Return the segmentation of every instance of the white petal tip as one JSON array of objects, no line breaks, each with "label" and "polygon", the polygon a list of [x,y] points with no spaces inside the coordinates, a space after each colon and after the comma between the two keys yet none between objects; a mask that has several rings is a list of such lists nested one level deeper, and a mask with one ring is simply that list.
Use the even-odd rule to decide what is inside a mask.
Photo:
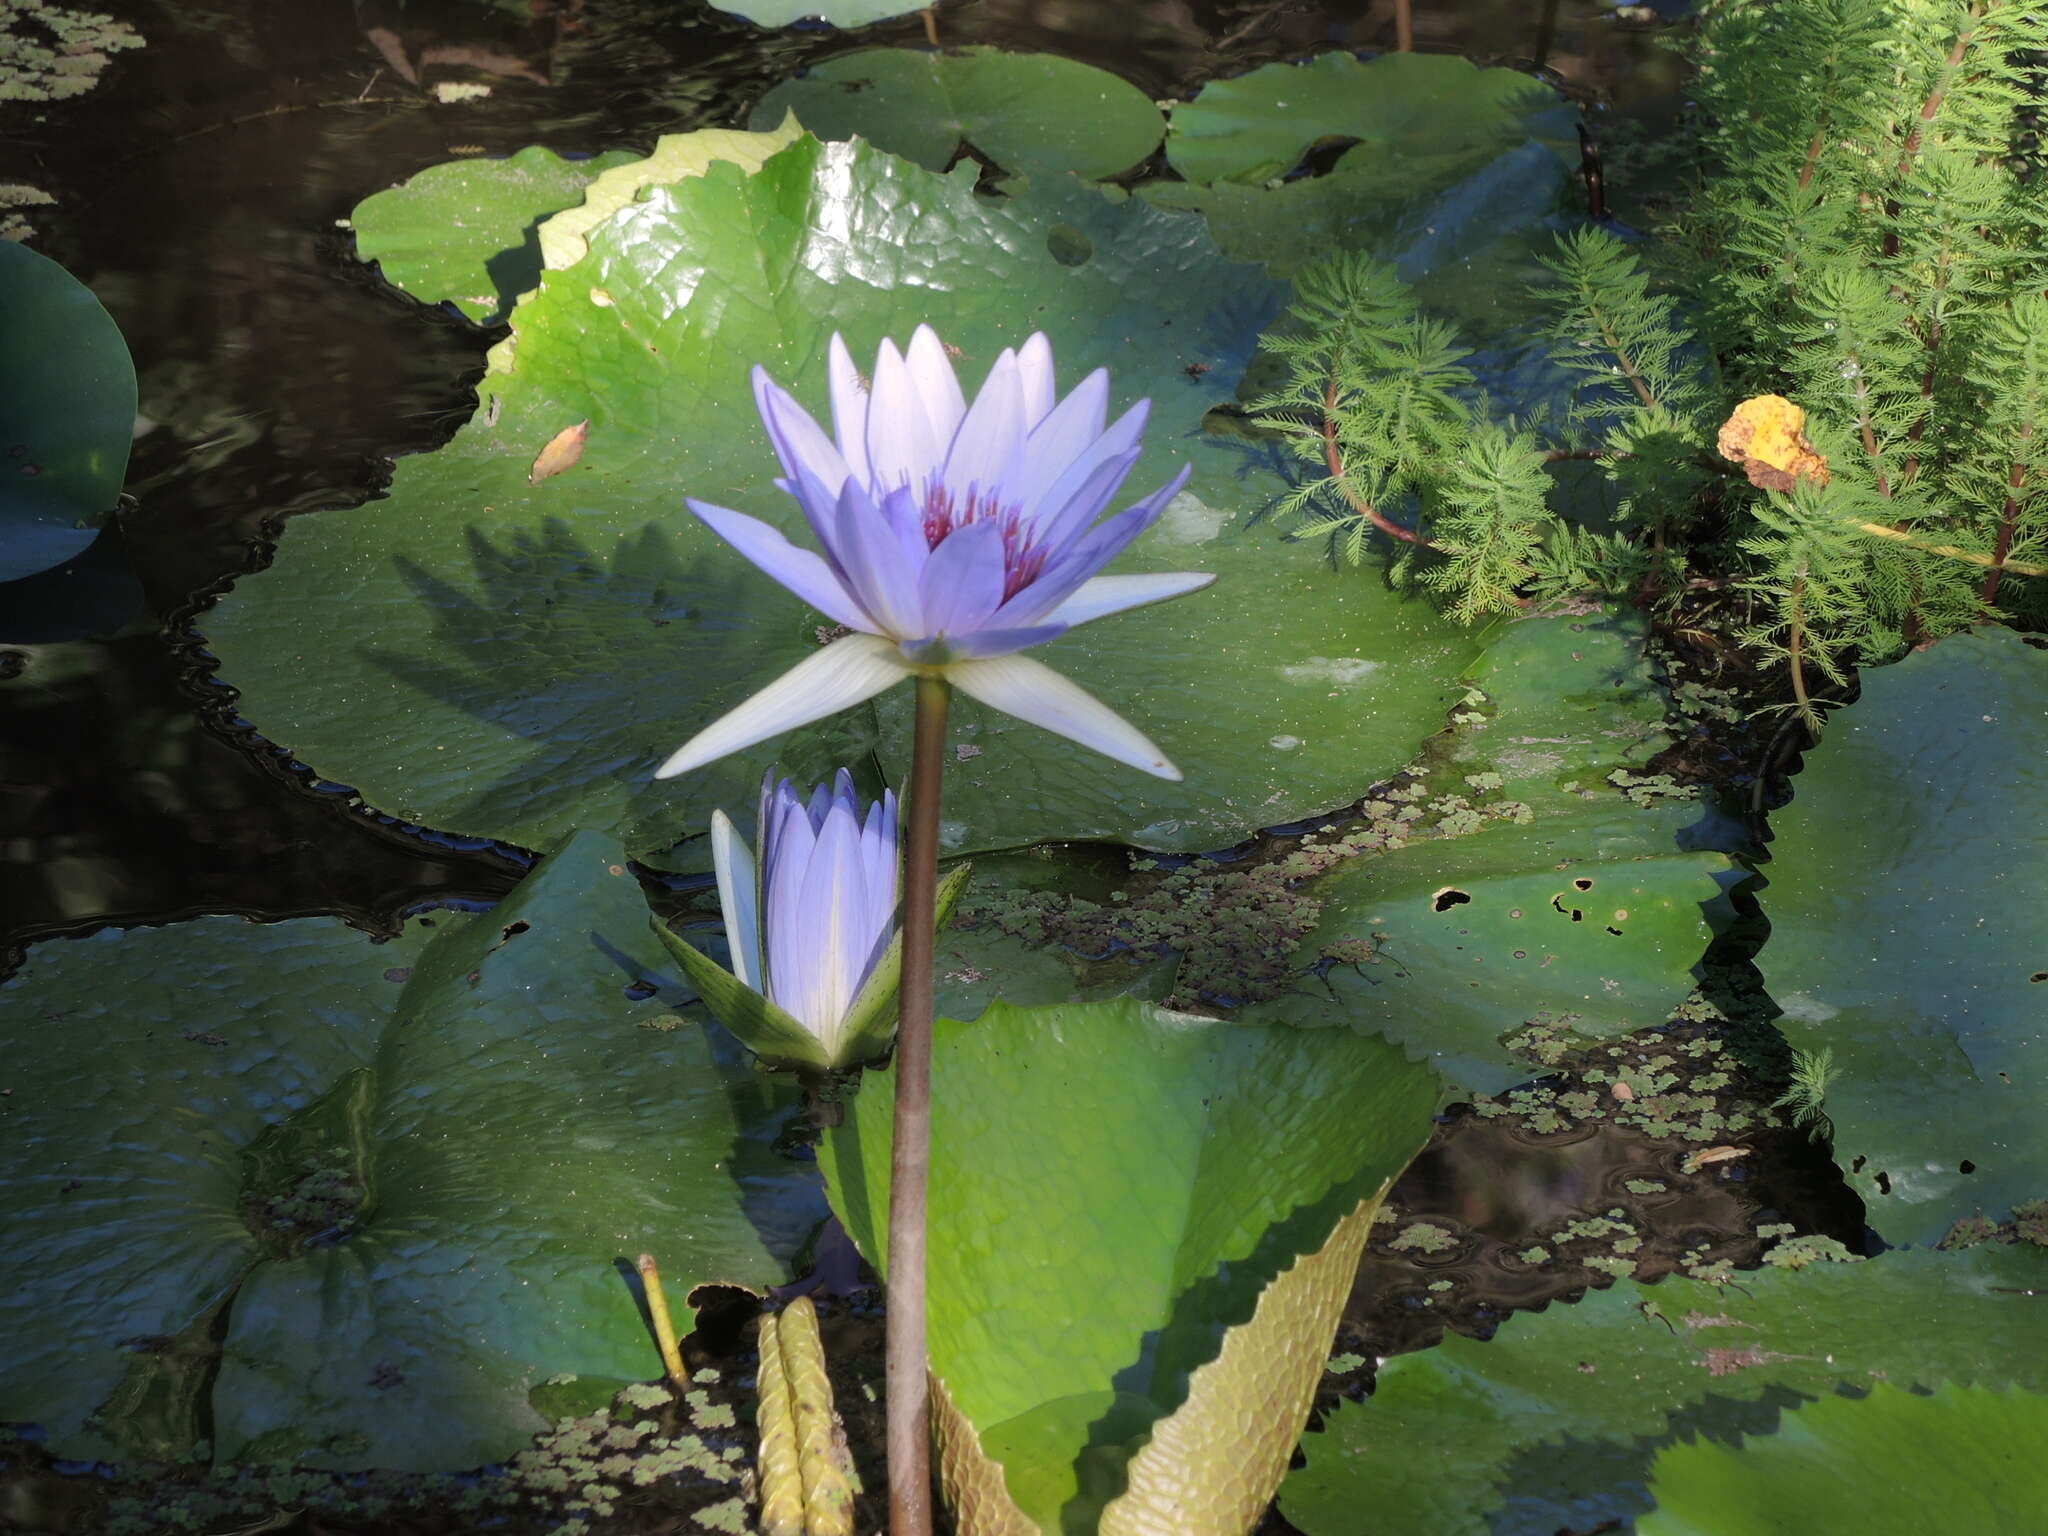
[{"label": "white petal tip", "polygon": [[694,768],[702,765],[702,761],[689,751],[686,747],[671,755],[655,772],[653,776],[656,780],[665,780],[680,776]]}]

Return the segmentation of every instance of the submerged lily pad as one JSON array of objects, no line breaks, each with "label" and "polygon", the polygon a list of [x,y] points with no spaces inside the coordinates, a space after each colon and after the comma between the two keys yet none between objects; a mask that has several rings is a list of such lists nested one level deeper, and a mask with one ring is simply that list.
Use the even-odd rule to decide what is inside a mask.
[{"label": "submerged lily pad", "polygon": [[[1503,346],[1503,332],[1539,316],[1534,295],[1551,280],[1538,262],[1570,208],[1576,112],[1539,81],[1506,69],[1480,69],[1447,55],[1389,54],[1367,63],[1333,52],[1304,65],[1274,64],[1235,79],[1216,82],[1174,113],[1166,154],[1187,180],[1147,182],[1140,194],[1158,206],[1201,211],[1226,254],[1286,277],[1336,249],[1363,250],[1395,265],[1425,303],[1476,328],[1486,345]],[[1559,387],[1550,369],[1519,368],[1477,359],[1490,390],[1524,414]],[[1326,149],[1358,139],[1320,174],[1285,175],[1312,148]]]},{"label": "submerged lily pad", "polygon": [[2033,811],[2048,801],[2048,657],[2008,629],[1957,635],[1891,666],[1866,672],[1859,701],[1834,719],[1797,779],[1794,803],[1776,814],[1763,903],[1773,931],[1758,960],[1790,1043],[1809,1054],[1829,1050],[1835,1075],[1824,1096],[1837,1158],[1880,1232],[1894,1242],[1935,1240],[1956,1219],[1982,1213],[1997,1218],[2016,1202],[2043,1194],[2048,1153],[2048,839]]},{"label": "submerged lily pad", "polygon": [[[2048,1253],[1987,1245],[1964,1253],[1892,1252],[1866,1262],[1763,1269],[1723,1288],[1675,1276],[1648,1287],[1625,1281],[1573,1305],[1512,1317],[1488,1343],[1450,1335],[1437,1348],[1384,1361],[1370,1400],[1340,1405],[1321,1432],[1304,1437],[1307,1465],[1291,1474],[1279,1494],[1282,1513],[1308,1536],[1355,1536],[1365,1509],[1380,1536],[1533,1536],[1626,1522],[1651,1506],[1646,1487],[1658,1448],[1704,1435],[1719,1440],[1771,1431],[1790,1393],[1809,1400],[1882,1380],[1909,1390],[1973,1384],[2048,1389],[2048,1313],[2029,1292],[2048,1285]],[[1834,1530],[1829,1524],[1792,1521],[1773,1530]]]},{"label": "submerged lily pad", "polygon": [[1921,1396],[1880,1380],[1863,1399],[1833,1395],[1782,1418],[1776,1434],[1744,1440],[1740,1448],[1704,1441],[1671,1446],[1659,1453],[1650,1484],[1658,1508],[1637,1524],[1641,1536],[1774,1536],[1785,1531],[1857,1531],[1872,1536],[1916,1536],[1927,1531],[2021,1531],[2037,1523],[2048,1506],[2048,1462],[2020,1448],[2048,1445],[2048,1398],[2038,1393],[1946,1386]]},{"label": "submerged lily pad", "polygon": [[91,292],[60,265],[16,242],[0,240],[0,584],[63,564],[95,541],[98,522],[113,511],[126,471],[137,406],[137,385],[131,358],[118,327]]},{"label": "submerged lily pad", "polygon": [[715,8],[734,14],[765,28],[781,28],[803,20],[820,20],[839,28],[850,29],[914,12],[925,7],[907,4],[902,0],[712,0]]},{"label": "submerged lily pad", "polygon": [[1365,63],[1347,53],[1329,52],[1301,64],[1277,63],[1206,85],[1194,100],[1175,108],[1167,145],[1168,162],[1186,181],[1203,184],[1226,180],[1256,184],[1284,175],[1316,144],[1356,139],[1346,156],[1361,155],[1377,163],[1386,186],[1412,191],[1447,185],[1497,156],[1505,141],[1533,138],[1562,147],[1573,138],[1577,112],[1548,86],[1516,70],[1481,68],[1450,54],[1391,53]]},{"label": "submerged lily pad", "polygon": [[697,1283],[774,1284],[820,1211],[812,1180],[769,1150],[794,1104],[703,1024],[674,1016],[675,992],[629,1000],[671,973],[648,928],[646,906],[615,842],[587,834],[571,840],[490,914],[418,918],[387,945],[325,918],[264,927],[224,918],[39,945],[1,995],[14,1095],[1,1200],[10,1240],[0,1259],[0,1314],[12,1345],[3,1415],[43,1423],[60,1452],[182,1457],[210,1433],[222,1458],[429,1470],[469,1467],[508,1455],[542,1425],[528,1390],[555,1373],[647,1380],[659,1362],[620,1262],[654,1251],[679,1304]]},{"label": "submerged lily pad", "polygon": [[[1310,1306],[1268,1336],[1265,1351],[1204,1375],[1274,1287],[1324,1247],[1340,1223],[1376,1201],[1428,1136],[1439,1089],[1432,1073],[1384,1042],[1333,1032],[1264,1029],[1189,1017],[1127,1002],[1026,1009],[997,1004],[972,1025],[941,1019],[934,1032],[929,1319],[933,1372],[965,1426],[948,1445],[967,1437],[1002,1469],[1008,1498],[1045,1530],[1089,1529],[1124,1529],[1116,1502],[1128,1479],[1144,1484],[1143,1447],[1178,1443],[1173,1416],[1223,1410],[1234,1432],[1178,1472],[1193,1507],[1234,1496],[1269,1454],[1285,1463],[1356,1259],[1337,1268],[1327,1318]],[[893,1074],[871,1074],[820,1152],[838,1211],[860,1247],[884,1270]],[[1293,1402],[1261,1396],[1305,1344],[1307,1371]]]},{"label": "submerged lily pad", "polygon": [[467,159],[431,167],[406,182],[366,198],[351,213],[360,258],[378,263],[384,279],[424,302],[446,301],[474,322],[501,321],[518,297],[538,283],[542,265],[539,229],[544,218],[577,203],[592,180],[603,171],[636,158],[628,150],[572,161],[538,145],[501,159]]},{"label": "submerged lily pad", "polygon": [[1545,615],[1513,621],[1491,632],[1487,649],[1466,672],[1466,681],[1485,697],[1473,707],[1484,719],[1469,720],[1453,742],[1448,760],[1462,772],[1497,774],[1500,793],[1542,815],[1557,812],[1584,814],[1615,773],[1645,778],[1650,760],[1671,744],[1666,702],[1645,658],[1648,624],[1638,611],[1617,609]]},{"label": "submerged lily pad", "polygon": [[[273,570],[245,580],[207,618],[208,637],[248,719],[319,771],[405,819],[536,846],[579,824],[611,829],[638,853],[700,830],[712,807],[748,803],[768,762],[815,779],[876,743],[875,710],[866,706],[669,784],[650,775],[675,744],[813,651],[822,620],[712,537],[681,505],[688,494],[764,516],[808,540],[755,415],[746,374],[757,360],[823,413],[825,341],[843,329],[858,354],[930,320],[974,383],[999,350],[1041,326],[1051,335],[1063,385],[1105,364],[1118,401],[1151,395],[1154,421],[1131,483],[1133,498],[1194,459],[1192,488],[1115,568],[1218,570],[1215,591],[1097,624],[1041,653],[1153,734],[1188,774],[1184,785],[1145,781],[1050,733],[962,708],[956,741],[990,746],[946,784],[947,848],[963,851],[1055,838],[1108,837],[1176,850],[1223,846],[1252,828],[1344,803],[1403,763],[1439,722],[1476,643],[1421,602],[1400,600],[1372,572],[1328,570],[1317,552],[1245,521],[1284,487],[1283,464],[1257,445],[1202,435],[1202,415],[1225,398],[1279,300],[1278,285],[1220,259],[1199,220],[1047,182],[1007,200],[977,198],[971,168],[942,178],[858,143],[826,146],[806,137],[749,177],[730,164],[647,194],[592,230],[585,260],[549,274],[515,314],[508,372],[487,377],[488,403],[445,449],[403,461],[387,499],[293,521]],[[578,466],[534,486],[529,471],[545,443],[585,418],[592,425]],[[909,735],[884,758],[900,784]],[[882,701],[891,730],[908,699]]]},{"label": "submerged lily pad", "polygon": [[792,110],[810,132],[835,141],[857,136],[935,171],[947,169],[967,144],[1007,171],[1103,178],[1127,169],[1151,155],[1166,127],[1159,111],[1135,86],[1104,70],[1049,54],[1027,54],[975,47],[944,53],[895,49],[869,50],[829,60],[770,90],[750,116],[752,127],[767,127]]}]

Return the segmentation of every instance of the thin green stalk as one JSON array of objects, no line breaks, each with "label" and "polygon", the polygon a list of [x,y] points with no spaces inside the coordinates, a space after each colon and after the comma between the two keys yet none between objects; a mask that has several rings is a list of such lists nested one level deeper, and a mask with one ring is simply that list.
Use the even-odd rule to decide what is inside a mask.
[{"label": "thin green stalk", "polygon": [[891,1536],[929,1536],[932,1529],[926,1309],[927,1193],[929,1165],[931,1054],[940,787],[950,686],[941,676],[918,677],[904,877],[902,960],[890,1190],[885,1361]]}]

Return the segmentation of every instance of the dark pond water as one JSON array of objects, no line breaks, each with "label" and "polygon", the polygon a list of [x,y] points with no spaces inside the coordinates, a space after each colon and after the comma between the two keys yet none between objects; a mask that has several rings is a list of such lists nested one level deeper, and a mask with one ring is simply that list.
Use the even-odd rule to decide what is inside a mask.
[{"label": "dark pond water", "polygon": [[[477,1],[98,0],[148,42],[117,57],[97,91],[69,102],[0,108],[0,178],[52,192],[33,243],[92,287],[124,331],[141,379],[141,414],[124,511],[89,552],[59,571],[0,590],[0,974],[34,940],[222,912],[269,920],[328,913],[379,931],[424,905],[494,901],[525,869],[522,851],[449,838],[383,818],[237,727],[231,693],[209,680],[203,637],[209,599],[291,539],[290,521],[378,494],[396,457],[437,447],[470,412],[485,350],[499,335],[395,295],[355,258],[343,220],[362,197],[463,153],[507,154],[535,142],[568,154],[650,146],[659,133],[738,123],[761,92],[811,61],[856,46],[923,41],[914,16],[848,37],[816,27],[772,34],[685,0],[533,0],[531,16]],[[1366,1267],[1395,1310],[1351,1319],[1378,1351],[1424,1343],[1445,1318],[1395,1315],[1454,1261],[1467,1279],[1453,1325],[1482,1330],[1505,1309],[1546,1300],[1503,1258],[1531,1232],[1589,1206],[1658,1151],[1615,1135],[1572,1146],[1523,1144],[1491,1126],[1454,1124],[1401,1188],[1402,1209],[1455,1233],[1458,1253],[1431,1264],[1382,1253]],[[970,0],[941,9],[942,40],[1053,51],[1116,70],[1156,97],[1190,95],[1207,79],[1332,47],[1379,49],[1394,43],[1392,2],[1318,5],[1292,0]],[[1416,5],[1417,45],[1548,70],[1600,118],[1669,111],[1678,71],[1647,19],[1617,20],[1609,4],[1484,2]],[[1825,1161],[1799,1151],[1774,1190],[1698,1186],[1664,1223],[1675,1233],[1742,1234],[1763,1205],[1847,1237],[1857,1226]],[[489,83],[489,99],[447,108],[427,94],[438,80]]]}]

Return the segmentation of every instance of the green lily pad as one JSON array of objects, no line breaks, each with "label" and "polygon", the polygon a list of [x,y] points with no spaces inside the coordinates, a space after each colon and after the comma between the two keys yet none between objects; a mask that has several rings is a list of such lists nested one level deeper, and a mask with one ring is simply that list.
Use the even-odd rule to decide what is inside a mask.
[{"label": "green lily pad", "polygon": [[349,221],[356,227],[356,255],[379,265],[387,282],[425,303],[446,301],[480,324],[498,324],[517,298],[541,280],[541,221],[580,200],[598,173],[634,160],[632,150],[614,150],[590,160],[566,160],[537,144],[503,160],[462,160],[428,168],[409,181],[357,202]]},{"label": "green lily pad", "polygon": [[587,234],[647,189],[702,174],[713,162],[731,163],[750,173],[797,139],[801,131],[793,117],[787,115],[761,133],[722,129],[705,129],[660,137],[650,155],[625,160],[601,173],[586,189],[582,201],[544,220],[539,229],[539,241],[544,268],[552,271],[572,266],[587,254]]},{"label": "green lily pad", "polygon": [[[1423,602],[1395,597],[1374,568],[1332,568],[1317,545],[1289,541],[1269,525],[1222,529],[1218,510],[1185,492],[1120,569],[1216,570],[1216,588],[1081,629],[1033,652],[1148,730],[1186,777],[1176,785],[1119,771],[1088,752],[1051,743],[1038,727],[956,695],[950,728],[955,743],[983,747],[981,755],[949,765],[943,788],[941,843],[949,854],[1051,839],[1124,841],[1146,849],[1187,852],[1225,848],[1258,827],[1282,824],[1349,801],[1399,770],[1438,727],[1459,693],[1455,678],[1477,649],[1476,640]],[[913,702],[907,689],[878,699],[883,763],[899,783],[907,780]],[[1183,444],[1220,472],[1220,452]],[[1198,469],[1196,483],[1205,496],[1223,488]]]},{"label": "green lily pad", "polygon": [[333,919],[260,926],[223,918],[38,946],[4,992],[13,1132],[1,1199],[11,1240],[0,1262],[0,1313],[11,1341],[5,1417],[44,1423],[61,1452],[183,1457],[209,1432],[222,1458],[426,1470],[468,1467],[508,1455],[543,1424],[527,1392],[555,1373],[647,1380],[659,1362],[620,1262],[654,1251],[679,1305],[694,1284],[774,1284],[820,1212],[813,1181],[769,1150],[793,1108],[790,1092],[749,1071],[706,1025],[674,1016],[675,992],[630,1002],[628,986],[672,975],[616,842],[578,835],[488,915],[424,917],[381,946]]},{"label": "green lily pad", "polygon": [[[726,548],[681,507],[687,494],[764,516],[808,540],[755,415],[746,373],[757,359],[823,412],[825,341],[838,328],[859,353],[928,319],[960,351],[969,381],[1035,326],[1051,335],[1063,383],[1107,365],[1118,401],[1149,394],[1155,409],[1133,496],[1195,460],[1192,488],[1115,568],[1218,570],[1215,591],[1094,625],[1042,654],[1150,732],[1188,773],[1185,785],[1144,780],[1038,728],[961,709],[955,741],[991,749],[953,772],[946,787],[947,849],[962,852],[1055,838],[1106,837],[1177,849],[1207,848],[1350,799],[1398,767],[1440,723],[1476,643],[1421,602],[1398,599],[1371,572],[1328,570],[1318,552],[1246,521],[1284,487],[1279,464],[1255,445],[1203,435],[1203,413],[1226,398],[1280,297],[1277,285],[1219,259],[1199,220],[1049,181],[1002,201],[976,197],[971,168],[943,178],[864,146],[803,139],[748,177],[729,164],[645,195],[590,232],[588,258],[545,278],[515,313],[509,372],[487,377],[488,403],[444,450],[404,460],[386,499],[293,522],[273,570],[245,580],[208,616],[207,637],[258,730],[387,811],[428,825],[537,846],[580,824],[607,828],[640,853],[700,830],[714,807],[748,804],[768,763],[815,780],[877,742],[874,709],[857,709],[670,784],[650,776],[673,746],[814,650],[821,619]],[[528,470],[549,440],[586,419],[592,424],[578,465],[533,486]],[[881,702],[891,728],[909,703],[901,689]],[[884,761],[900,784],[909,735]]]},{"label": "green lily pad", "polygon": [[843,29],[849,29],[916,12],[925,7],[904,4],[902,0],[712,0],[715,8],[734,14],[765,28],[780,28],[804,20],[817,19]]},{"label": "green lily pad", "polygon": [[[1449,1335],[1438,1348],[1385,1360],[1371,1400],[1340,1405],[1321,1432],[1303,1437],[1307,1461],[1281,1488],[1280,1509],[1306,1536],[1356,1536],[1364,1509],[1382,1536],[1541,1536],[1626,1521],[1651,1505],[1645,1487],[1658,1448],[1703,1435],[1723,1441],[1772,1429],[1789,1394],[1822,1399],[1844,1385],[1930,1389],[1947,1383],[2048,1389],[2048,1319],[2037,1293],[2048,1281],[2048,1253],[1987,1245],[1963,1253],[1893,1252],[1866,1262],[1763,1269],[1723,1288],[1676,1276],[1649,1287],[1625,1281],[1574,1304],[1510,1318],[1489,1343]],[[1832,1530],[1833,1526],[1789,1520],[1772,1530]]]},{"label": "green lily pad", "polygon": [[1959,635],[1864,677],[1860,701],[1836,717],[1795,783],[1795,802],[1776,815],[1763,904],[1773,930],[1758,962],[1784,1015],[1777,1023],[1797,1049],[1831,1052],[1836,1075],[1824,1098],[1838,1161],[1867,1204],[1871,1222],[1893,1242],[1934,1240],[1958,1217],[2002,1211],[2042,1192],[2048,1132],[2040,1107],[2048,1095],[2048,837],[2032,814],[2048,797],[2048,657],[2006,629]]},{"label": "green lily pad", "polygon": [[[1028,1009],[997,1003],[972,1024],[940,1019],[934,1030],[929,1312],[932,1369],[988,1454],[1004,1468],[1009,1496],[1046,1530],[1095,1529],[1094,1518],[1122,1489],[1125,1466],[1153,1429],[1188,1400],[1190,1374],[1213,1360],[1281,1274],[1325,1245],[1337,1223],[1379,1196],[1428,1137],[1439,1088],[1432,1073],[1386,1043],[1343,1033],[1264,1029],[1174,1014],[1131,1001]],[[871,1074],[820,1152],[836,1210],[863,1251],[884,1271],[894,1071]],[[1234,1469],[1215,1465],[1202,1473],[1226,1482]]]},{"label": "green lily pad", "polygon": [[1311,147],[1332,140],[1359,140],[1345,157],[1363,156],[1377,163],[1384,186],[1410,192],[1448,185],[1499,155],[1504,143],[1533,138],[1563,150],[1574,139],[1575,110],[1542,82],[1513,70],[1478,67],[1453,55],[1409,52],[1382,55],[1369,63],[1332,51],[1301,64],[1277,63],[1206,85],[1194,100],[1174,109],[1167,145],[1168,162],[1189,183],[1262,183],[1288,173]]},{"label": "green lily pad", "polygon": [[1740,1449],[1707,1441],[1667,1447],[1657,1457],[1650,1486],[1658,1507],[1636,1526],[1642,1536],[1772,1536],[1788,1530],[1856,1530],[1874,1536],[1912,1536],[1931,1531],[2024,1531],[2048,1509],[2048,1461],[2021,1448],[2048,1444],[2048,1398],[2038,1393],[1947,1386],[1922,1396],[1879,1381],[1864,1398],[1831,1396],[1782,1418],[1777,1434],[1745,1440]]},{"label": "green lily pad", "polygon": [[0,240],[0,584],[63,564],[95,541],[98,522],[113,510],[125,476],[137,407],[137,387],[132,361],[117,326],[91,292],[58,264],[18,243]]},{"label": "green lily pad", "polygon": [[831,59],[770,90],[750,116],[751,127],[772,126],[792,110],[808,130],[828,140],[858,137],[935,171],[946,170],[967,144],[1007,171],[1031,174],[1072,173],[1091,180],[1111,176],[1144,160],[1157,147],[1166,126],[1157,107],[1136,87],[1109,72],[1051,54],[1027,54],[977,47],[947,53],[879,48]]},{"label": "green lily pad", "polygon": [[360,258],[379,263],[384,279],[424,302],[447,301],[473,322],[492,324],[501,321],[519,296],[538,283],[542,265],[538,226],[548,216],[577,203],[600,172],[635,159],[630,151],[614,151],[592,158],[569,160],[542,146],[531,146],[505,159],[467,159],[431,167],[402,184],[365,198],[351,213]]},{"label": "green lily pad", "polygon": [[[1445,1076],[1469,1091],[1496,1092],[1526,1077],[1528,1068],[1500,1043],[1535,1018],[1585,1038],[1606,1038],[1662,1019],[1686,996],[1713,933],[1731,916],[1724,893],[1744,876],[1723,854],[1686,850],[1684,831],[1699,815],[1690,802],[1631,806],[1606,776],[1640,766],[1665,743],[1663,698],[1646,672],[1641,621],[1613,614],[1523,619],[1507,626],[1466,676],[1476,690],[1432,787],[1468,798],[1471,828],[1452,836],[1430,835],[1341,866],[1310,888],[1325,908],[1302,953],[1324,962],[1320,979],[1257,1013],[1300,1024],[1343,1023],[1376,1031],[1430,1055]],[[1497,815],[1519,805],[1518,820]]]}]

